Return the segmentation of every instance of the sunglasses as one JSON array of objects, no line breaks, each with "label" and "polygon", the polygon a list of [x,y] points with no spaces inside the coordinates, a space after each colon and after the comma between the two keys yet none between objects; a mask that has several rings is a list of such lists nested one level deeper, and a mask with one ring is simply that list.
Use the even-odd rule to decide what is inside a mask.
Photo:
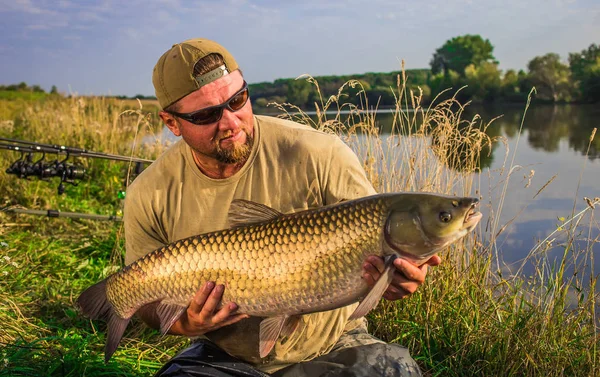
[{"label": "sunglasses", "polygon": [[248,84],[244,81],[243,87],[235,94],[222,104],[213,106],[188,113],[168,112],[171,114],[196,125],[205,125],[217,122],[221,119],[225,108],[232,112],[235,112],[243,108],[247,102],[249,95]]}]

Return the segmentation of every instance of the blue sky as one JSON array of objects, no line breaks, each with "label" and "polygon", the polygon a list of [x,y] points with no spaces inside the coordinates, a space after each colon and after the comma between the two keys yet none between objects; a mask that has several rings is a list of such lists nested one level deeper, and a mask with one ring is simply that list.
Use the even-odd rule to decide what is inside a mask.
[{"label": "blue sky", "polygon": [[450,38],[465,34],[478,34],[490,40],[501,69],[525,69],[528,61],[537,56],[552,52],[558,53],[566,61],[569,52],[579,52],[593,43],[600,44],[600,0],[448,0],[442,1],[366,0],[362,1],[310,0],[298,1],[272,0],[221,0],[217,1],[149,0],[80,0],[0,0],[0,84],[11,84],[23,81],[41,86],[48,91],[53,84],[62,92],[84,94],[154,95],[151,79],[152,68],[159,56],[173,44],[189,38],[203,37],[216,40],[229,49],[239,62],[249,83],[299,76],[303,74],[319,75],[393,71],[400,69],[400,61],[404,58],[407,68],[427,68],[434,51]]}]

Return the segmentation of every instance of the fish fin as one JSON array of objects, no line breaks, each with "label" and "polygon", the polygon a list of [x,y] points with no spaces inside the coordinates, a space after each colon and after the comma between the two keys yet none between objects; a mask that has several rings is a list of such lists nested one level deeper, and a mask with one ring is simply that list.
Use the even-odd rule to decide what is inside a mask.
[{"label": "fish fin", "polygon": [[397,257],[396,255],[392,255],[385,258],[385,268],[383,273],[364,299],[361,302],[349,318],[350,320],[359,318],[364,316],[377,306],[381,298],[389,286],[394,276],[395,268],[393,262]]},{"label": "fish fin", "polygon": [[228,222],[230,227],[234,228],[246,225],[269,221],[284,215],[282,213],[272,208],[262,204],[240,199],[236,199],[231,202],[228,214]]},{"label": "fish fin", "polygon": [[294,316],[290,316],[284,325],[281,331],[280,335],[283,337],[289,337],[295,332],[298,327],[301,317],[300,315],[296,315]]},{"label": "fish fin", "polygon": [[112,305],[108,302],[106,294],[106,280],[103,280],[87,288],[84,292],[82,292],[77,300],[77,308],[87,317],[93,319],[100,319],[107,320],[109,319],[109,315],[112,309]]},{"label": "fish fin", "polygon": [[105,363],[107,363],[117,348],[131,318],[121,318],[114,310],[113,306],[108,300],[106,294],[106,280],[104,280],[86,289],[77,299],[77,305],[80,311],[86,316],[92,319],[101,319],[106,321],[108,325],[107,334],[107,341],[105,347]]},{"label": "fish fin", "polygon": [[165,335],[176,321],[180,318],[183,313],[187,308],[187,306],[183,306],[179,304],[170,302],[163,301],[156,307],[156,314],[158,315],[160,324],[160,331],[162,335]]},{"label": "fish fin", "polygon": [[108,321],[107,335],[107,339],[105,347],[105,363],[107,363],[116,350],[122,338],[126,328],[131,318],[121,318],[114,312]]},{"label": "fish fin", "polygon": [[265,357],[270,353],[281,333],[283,328],[290,317],[286,315],[287,316],[281,316],[269,318],[264,319],[260,324],[259,341],[259,353],[261,358]]}]

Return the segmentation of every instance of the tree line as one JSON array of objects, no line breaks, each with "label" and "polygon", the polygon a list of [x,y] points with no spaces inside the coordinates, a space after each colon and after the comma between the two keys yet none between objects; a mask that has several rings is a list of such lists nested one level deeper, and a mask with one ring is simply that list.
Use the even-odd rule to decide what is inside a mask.
[{"label": "tree line", "polygon": [[[593,103],[600,102],[600,47],[594,43],[581,52],[569,53],[568,63],[562,62],[559,54],[551,53],[533,58],[527,65],[527,71],[510,69],[503,72],[498,67],[499,63],[493,55],[493,46],[489,40],[477,35],[463,35],[451,39],[435,51],[430,63],[430,69],[413,69],[405,71],[407,88],[416,94],[422,94],[422,103],[429,103],[441,94],[441,99],[455,94],[460,101],[489,102],[511,102],[524,103],[532,88],[536,87],[536,99],[553,103]],[[344,90],[344,102],[358,104],[367,100],[370,106],[382,108],[395,106],[398,93],[398,78],[403,72],[395,71],[386,73],[370,73],[341,76],[319,76],[314,78],[318,83],[320,95],[313,84],[303,79],[281,79],[249,85],[253,104],[258,109],[265,109],[269,103],[290,103],[303,109],[312,110],[322,98],[326,99],[337,94],[340,87],[351,78],[362,85]],[[361,88],[365,90],[365,96],[355,96]]]},{"label": "tree line", "polygon": [[[568,59],[565,63],[557,53],[551,53],[531,59],[527,65],[527,70],[499,70],[499,63],[493,55],[494,48],[490,41],[478,35],[467,34],[450,39],[435,51],[427,69],[411,69],[405,71],[407,89],[421,96],[421,104],[428,104],[436,98],[443,99],[454,95],[462,102],[509,102],[524,103],[532,88],[536,87],[536,100],[552,103],[600,103],[600,45],[593,44],[580,52],[569,53]],[[320,88],[305,79],[278,79],[273,82],[254,83],[249,85],[253,105],[257,111],[266,111],[270,103],[289,103],[305,110],[314,110],[317,103],[339,93],[340,88],[344,87],[340,102],[364,105],[366,100],[370,107],[386,108],[397,106],[399,79],[404,74],[400,70],[384,73],[367,72],[363,74],[314,77]],[[15,85],[0,85],[0,92],[45,93],[38,85],[29,86],[23,82]],[[132,98],[147,99],[156,98],[139,94]],[[52,86],[50,94],[57,94],[56,86]],[[351,80],[358,85],[343,85]],[[125,96],[116,96],[122,99],[129,98]]]},{"label": "tree line", "polygon": [[[46,93],[45,90],[38,85],[29,86],[26,82],[22,82],[18,84],[6,85],[0,85],[0,91],[22,92],[39,93]],[[58,94],[57,88],[54,84],[50,90],[49,94]]]}]

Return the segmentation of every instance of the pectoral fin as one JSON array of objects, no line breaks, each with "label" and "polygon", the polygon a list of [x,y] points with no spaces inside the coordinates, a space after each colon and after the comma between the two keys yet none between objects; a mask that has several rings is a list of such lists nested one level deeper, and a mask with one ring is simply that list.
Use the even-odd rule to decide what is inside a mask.
[{"label": "pectoral fin", "polygon": [[299,324],[300,316],[281,316],[277,317],[267,318],[260,323],[259,344],[259,354],[262,359],[270,353],[274,346],[280,335],[285,336],[290,336],[295,331]]},{"label": "pectoral fin", "polygon": [[376,283],[349,318],[350,320],[362,317],[369,313],[373,309],[377,306],[382,296],[389,286],[394,276],[395,268],[393,262],[397,257],[396,255],[392,255],[385,258],[385,267],[384,271]]}]

